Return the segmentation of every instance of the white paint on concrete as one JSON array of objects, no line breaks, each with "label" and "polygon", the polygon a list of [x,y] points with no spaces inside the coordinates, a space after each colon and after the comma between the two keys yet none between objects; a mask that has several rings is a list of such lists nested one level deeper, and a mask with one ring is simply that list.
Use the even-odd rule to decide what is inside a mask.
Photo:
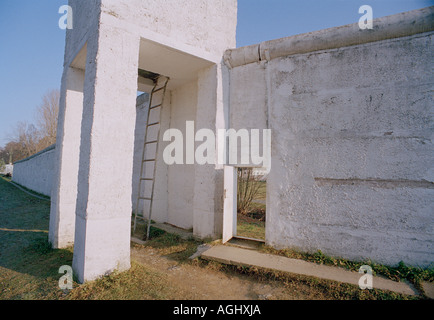
[{"label": "white paint on concrete", "polygon": [[[64,248],[73,245],[74,241],[74,236],[76,205],[78,176],[81,124],[83,105],[83,91],[85,78],[85,74],[84,70],[73,68],[66,68],[62,77],[61,96],[59,107],[58,123],[55,154],[52,165],[53,183],[53,188],[51,192],[51,201],[49,239],[54,248]],[[86,46],[81,50],[87,53]]]},{"label": "white paint on concrete", "polygon": [[229,241],[233,237],[237,235],[237,168],[232,166],[224,166],[224,200],[223,223],[223,227],[222,242],[225,243]]},{"label": "white paint on concrete", "polygon": [[[432,248],[433,234],[434,190],[431,186],[433,165],[432,122],[433,103],[429,94],[434,82],[431,70],[432,32],[400,38],[354,46],[281,57],[268,62],[264,70],[262,63],[252,63],[231,69],[231,126],[237,129],[253,125],[261,126],[267,121],[272,133],[272,166],[267,182],[267,209],[266,242],[277,248],[290,247],[309,252],[320,250],[328,254],[357,260],[368,259],[387,264],[395,264],[401,261],[411,264],[425,266],[434,260]],[[352,178],[353,184],[341,182]],[[257,112],[253,112],[256,99]],[[246,106],[251,112],[244,113]],[[248,91],[245,96],[238,93]],[[361,179],[362,183],[353,180]]]},{"label": "white paint on concrete", "polygon": [[[168,223],[182,228],[189,229],[193,227],[193,208],[195,169],[195,165],[191,164],[176,164],[168,167]],[[171,92],[171,111],[170,128],[180,130],[185,138],[186,136],[186,121],[195,121],[195,117],[197,108],[197,83],[196,81],[180,87]],[[184,160],[187,155],[184,151]]]},{"label": "white paint on concrete", "polygon": [[[196,165],[194,173],[193,208],[193,229],[196,236],[202,238],[216,238],[220,236],[221,232],[223,204],[221,195],[223,187],[223,170],[214,165],[206,164],[204,165]],[[196,132],[201,129],[212,129],[217,127],[219,112],[222,112],[223,106],[223,100],[221,68],[221,63],[212,67],[203,70],[199,73],[198,82],[198,96],[196,116],[195,120]]]},{"label": "white paint on concrete", "polygon": [[[220,102],[214,98],[207,102],[207,90],[212,90],[211,97],[215,95],[216,89],[211,85],[218,85],[219,81],[210,82],[211,87],[198,92],[198,78],[203,69],[211,68],[220,61],[225,50],[235,46],[237,0],[195,1],[173,0],[164,2],[153,0],[144,2],[136,0],[123,1],[103,0],[87,2],[71,0],[70,4],[74,13],[74,28],[67,31],[61,108],[63,112],[60,123],[55,176],[55,186],[50,223],[50,238],[56,248],[72,242],[71,232],[75,234],[73,267],[80,281],[91,280],[116,268],[123,270],[129,267],[129,232],[132,207],[132,176],[136,177],[137,163],[133,173],[133,158],[138,149],[139,140],[134,144],[134,132],[136,121],[135,97],[138,86],[142,90],[149,90],[149,84],[138,81],[137,72],[139,68],[172,78],[163,109],[161,131],[169,126],[185,128],[185,120],[197,120],[197,113],[214,114]],[[157,175],[153,213],[153,218],[160,222],[168,222],[184,228],[192,228],[194,223],[194,190],[197,186],[194,165],[186,165],[182,168],[169,168],[162,161],[161,155],[157,155],[161,160],[157,162]],[[68,90],[71,69],[84,71],[85,77],[77,96],[77,105]],[[206,223],[198,223],[195,233],[214,235],[216,231],[212,223],[216,223],[212,205],[207,207],[209,218]],[[200,199],[201,203],[212,202],[216,194],[210,191],[205,199]],[[67,164],[68,150],[74,153],[71,164]],[[80,125],[73,133],[67,130],[75,125],[76,120]],[[75,135],[80,134],[79,153],[73,141],[79,141]],[[67,181],[68,174],[79,179]],[[69,199],[77,198],[75,208]],[[78,112],[74,118],[67,115],[74,111]],[[75,210],[75,227],[71,221]],[[122,162],[122,172],[117,169]],[[198,105],[198,98],[204,104]]]},{"label": "white paint on concrete", "polygon": [[336,49],[343,47],[363,44],[390,39],[410,36],[434,30],[434,6],[419,9],[390,16],[378,18],[373,20],[374,28],[371,30],[361,30],[358,23],[316,31],[274,40],[267,41],[257,44],[235,49],[231,49],[225,52],[224,60],[230,68],[261,61],[269,61],[276,58],[324,50]]},{"label": "white paint on concrete", "polygon": [[52,186],[54,157],[55,150],[54,146],[52,146],[30,157],[14,163],[14,169],[12,181],[20,185],[44,195],[49,196],[51,195]]}]

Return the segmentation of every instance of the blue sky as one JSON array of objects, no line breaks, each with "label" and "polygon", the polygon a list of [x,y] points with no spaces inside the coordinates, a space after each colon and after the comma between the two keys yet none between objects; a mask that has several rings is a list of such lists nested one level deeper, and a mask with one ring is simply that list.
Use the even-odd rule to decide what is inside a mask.
[{"label": "blue sky", "polygon": [[[8,142],[7,136],[18,121],[34,122],[35,110],[40,103],[43,95],[49,90],[60,87],[63,64],[65,31],[58,28],[58,22],[61,16],[58,12],[60,6],[66,4],[68,0],[0,0],[0,147]],[[434,0],[238,0],[237,47],[288,36],[357,22],[361,16],[358,12],[359,7],[367,4],[373,8],[374,18],[434,5]]]}]

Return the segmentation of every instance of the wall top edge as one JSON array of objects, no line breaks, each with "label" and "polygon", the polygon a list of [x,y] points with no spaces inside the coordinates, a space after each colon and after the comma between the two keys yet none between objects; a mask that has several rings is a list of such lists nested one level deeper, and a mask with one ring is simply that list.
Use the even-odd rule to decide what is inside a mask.
[{"label": "wall top edge", "polygon": [[28,161],[43,154],[53,150],[56,148],[56,144],[54,144],[50,146],[39,152],[24,159],[14,162],[13,165],[14,165]]},{"label": "wall top edge", "polygon": [[373,29],[369,29],[361,30],[358,23],[341,26],[292,36],[274,40],[267,41],[257,44],[234,49],[230,49],[225,52],[224,57],[225,64],[230,68],[262,61],[268,61],[280,57],[317,51],[363,44],[384,40],[404,37],[427,32],[434,31],[434,6],[424,8],[379,18],[373,20]]}]

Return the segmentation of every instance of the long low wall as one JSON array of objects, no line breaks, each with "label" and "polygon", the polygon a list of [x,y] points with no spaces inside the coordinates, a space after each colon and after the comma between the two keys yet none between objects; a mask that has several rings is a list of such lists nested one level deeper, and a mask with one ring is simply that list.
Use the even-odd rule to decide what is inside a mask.
[{"label": "long low wall", "polygon": [[55,144],[34,155],[20,161],[14,163],[14,168],[12,181],[20,185],[44,195],[51,196],[52,183],[55,154]]}]

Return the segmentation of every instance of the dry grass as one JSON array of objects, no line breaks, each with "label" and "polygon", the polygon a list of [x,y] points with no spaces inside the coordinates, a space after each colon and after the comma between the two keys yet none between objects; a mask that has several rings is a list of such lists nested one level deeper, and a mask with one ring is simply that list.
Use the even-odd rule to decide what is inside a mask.
[{"label": "dry grass", "polygon": [[[66,292],[59,289],[58,282],[61,276],[58,272],[59,266],[72,264],[73,249],[52,250],[48,243],[48,229],[50,206],[49,202],[33,198],[11,185],[6,181],[0,178],[0,300],[179,300],[223,297],[227,299],[226,291],[234,299],[257,299],[262,293],[272,292],[270,299],[326,299],[410,299],[408,297],[378,290],[364,291],[353,286],[259,269],[232,266],[196,259],[192,261],[188,259],[196,250],[200,242],[192,240],[183,240],[176,236],[155,230],[150,234],[154,237],[143,246],[133,246],[133,250],[138,256],[133,255],[131,270],[113,274],[82,285],[74,282],[74,289]],[[168,266],[175,267],[174,271],[167,270]],[[211,279],[216,284],[210,285]]]}]

